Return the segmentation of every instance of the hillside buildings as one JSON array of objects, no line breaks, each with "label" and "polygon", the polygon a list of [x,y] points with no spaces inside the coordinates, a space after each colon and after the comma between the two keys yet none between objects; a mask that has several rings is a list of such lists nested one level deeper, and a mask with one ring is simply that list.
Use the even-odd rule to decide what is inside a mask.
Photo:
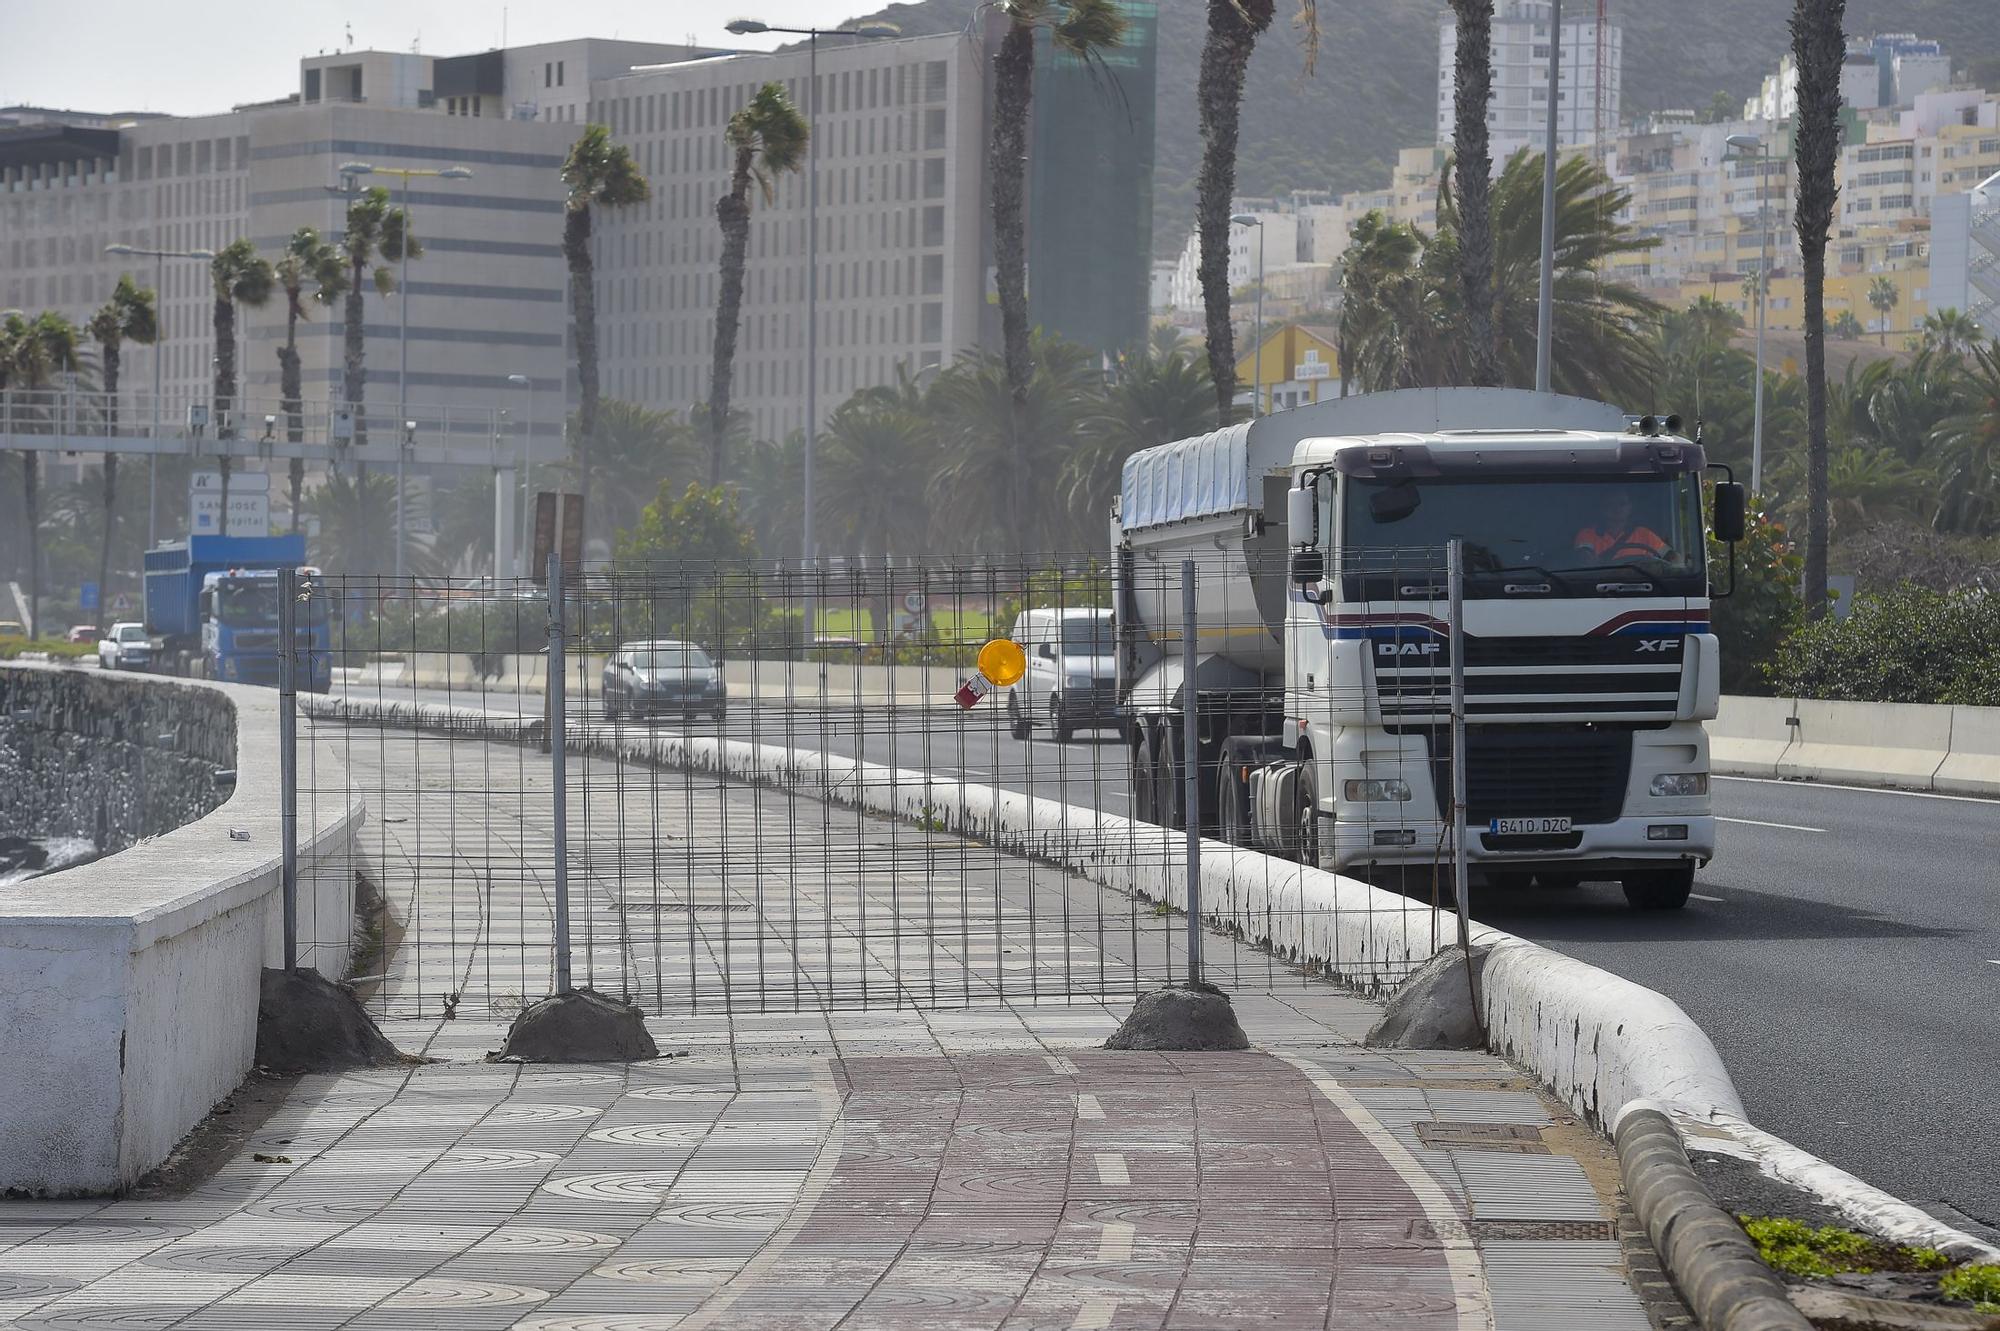
[{"label": "hillside buildings", "polygon": [[[1545,140],[1549,103],[1552,7],[1548,0],[1501,0],[1495,5],[1492,26],[1492,90],[1488,115],[1490,151],[1495,174],[1513,153],[1525,147],[1540,152]],[[1615,22],[1599,24],[1594,7],[1573,3],[1563,14],[1560,35],[1560,68],[1556,97],[1558,143],[1567,148],[1594,143],[1621,124],[1622,30]],[[1448,150],[1454,139],[1454,65],[1458,29],[1451,9],[1440,12],[1436,142]]]}]

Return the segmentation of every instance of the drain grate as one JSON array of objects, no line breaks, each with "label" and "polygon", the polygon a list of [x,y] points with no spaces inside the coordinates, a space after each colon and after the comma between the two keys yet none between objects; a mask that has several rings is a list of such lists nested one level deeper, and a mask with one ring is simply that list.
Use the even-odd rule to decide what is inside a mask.
[{"label": "drain grate", "polygon": [[1476,1241],[1605,1241],[1616,1237],[1613,1223],[1608,1221],[1524,1221],[1476,1220],[1469,1223],[1449,1222],[1439,1225],[1427,1220],[1415,1220],[1409,1225],[1409,1237],[1420,1240],[1469,1239]]},{"label": "drain grate", "polygon": [[1450,1122],[1418,1122],[1414,1126],[1420,1140],[1425,1146],[1435,1149],[1467,1149],[1546,1155],[1551,1153],[1541,1137],[1540,1129],[1532,1125],[1508,1123]]}]

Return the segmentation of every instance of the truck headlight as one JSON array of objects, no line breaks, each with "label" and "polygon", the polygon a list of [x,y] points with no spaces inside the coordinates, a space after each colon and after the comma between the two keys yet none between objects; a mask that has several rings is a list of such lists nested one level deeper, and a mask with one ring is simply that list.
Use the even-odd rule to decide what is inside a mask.
[{"label": "truck headlight", "polygon": [[1650,794],[1659,797],[1680,797],[1703,796],[1709,794],[1709,779],[1707,773],[1658,774],[1651,779]]},{"label": "truck headlight", "polygon": [[1408,783],[1402,779],[1388,778],[1384,779],[1353,779],[1343,782],[1343,796],[1347,802],[1406,802],[1412,797]]}]

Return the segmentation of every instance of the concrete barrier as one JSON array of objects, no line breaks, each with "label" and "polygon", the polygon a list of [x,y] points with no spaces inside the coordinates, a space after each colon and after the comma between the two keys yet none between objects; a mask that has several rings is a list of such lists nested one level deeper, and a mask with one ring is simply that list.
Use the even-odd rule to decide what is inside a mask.
[{"label": "concrete barrier", "polygon": [[1951,709],[1951,736],[1949,750],[1934,776],[1933,785],[1936,791],[1972,795],[2000,796],[2000,708],[1956,706]]},{"label": "concrete barrier", "polygon": [[[249,1072],[253,1056],[261,969],[283,959],[277,698],[274,690],[120,676],[141,722],[152,690],[203,689],[222,693],[235,710],[236,791],[208,815],[101,860],[0,891],[0,1068],[0,1188],[55,1195],[105,1192],[128,1186],[154,1165]],[[363,811],[322,801],[301,809],[299,895],[300,961],[332,976],[344,975],[353,942],[354,890],[349,850]],[[314,757],[322,780],[340,767],[332,746]]]},{"label": "concrete barrier", "polygon": [[1705,723],[1709,735],[1712,770],[1723,774],[1776,778],[1780,762],[1795,739],[1795,700],[1724,695],[1721,699],[1717,717]]},{"label": "concrete barrier", "polygon": [[1797,740],[1779,760],[1777,775],[1784,778],[1929,790],[1950,749],[1952,711],[1951,707],[1902,704],[1878,704],[1801,699],[1797,701]]}]

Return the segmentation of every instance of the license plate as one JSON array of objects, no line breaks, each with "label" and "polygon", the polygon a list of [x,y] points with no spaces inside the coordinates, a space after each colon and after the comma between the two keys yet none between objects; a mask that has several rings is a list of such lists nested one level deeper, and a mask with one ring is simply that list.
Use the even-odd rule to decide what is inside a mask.
[{"label": "license plate", "polygon": [[1568,833],[1572,827],[1572,820],[1568,817],[1517,818],[1493,818],[1489,824],[1489,833],[1496,835],[1531,835]]}]

